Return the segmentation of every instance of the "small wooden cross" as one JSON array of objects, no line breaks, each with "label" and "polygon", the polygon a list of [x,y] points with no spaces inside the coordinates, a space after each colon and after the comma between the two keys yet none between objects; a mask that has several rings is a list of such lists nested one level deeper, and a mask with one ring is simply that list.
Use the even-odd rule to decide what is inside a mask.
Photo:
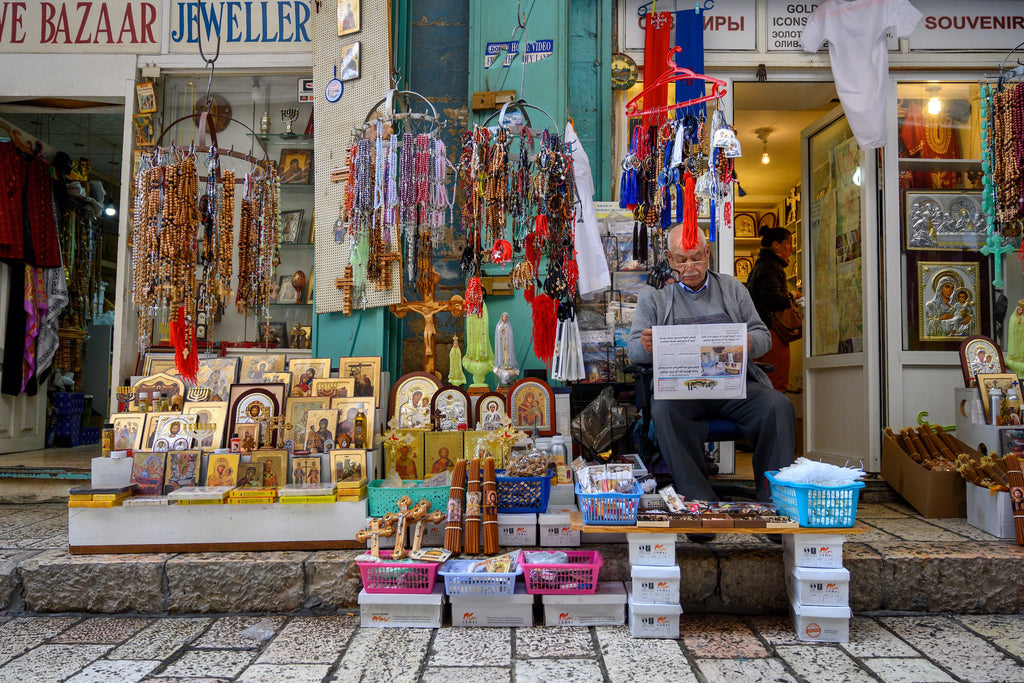
[{"label": "small wooden cross", "polygon": [[383,290],[390,289],[391,285],[391,270],[393,262],[398,262],[400,268],[400,254],[388,251],[380,255],[378,258],[380,262],[380,277],[373,282],[379,289]]},{"label": "small wooden cross", "polygon": [[435,271],[431,271],[430,286],[424,294],[423,300],[410,302],[403,299],[401,303],[391,305],[390,308],[396,317],[403,318],[410,312],[416,313],[424,318],[424,372],[435,374],[436,361],[436,333],[435,316],[442,312],[447,312],[456,317],[463,315],[463,298],[457,294],[447,301],[435,301],[435,288],[440,279],[439,274]]},{"label": "small wooden cross", "polygon": [[985,245],[981,247],[980,252],[986,255],[995,255],[994,262],[994,277],[992,283],[993,287],[1000,289],[1005,285],[1002,276],[1002,255],[1016,250],[1011,244],[1004,244],[1002,237],[998,232],[993,231],[988,237]]},{"label": "small wooden cross", "polygon": [[396,526],[396,544],[391,556],[394,560],[403,559],[407,554],[404,546],[405,542],[405,536],[410,519],[410,515],[413,514],[412,500],[408,495],[404,495],[397,501],[398,513],[387,513],[384,518],[384,522]]},{"label": "small wooden cross", "polygon": [[410,553],[416,553],[422,549],[422,543],[425,530],[425,523],[430,522],[437,524],[445,520],[446,514],[440,511],[428,513],[431,506],[430,501],[423,500],[417,506],[417,510],[423,505],[423,513],[416,521],[411,549]]},{"label": "small wooden cross", "polygon": [[352,311],[354,282],[352,265],[345,266],[344,277],[335,278],[335,285],[337,289],[342,291],[342,310],[344,315],[351,315]]},{"label": "small wooden cross", "polygon": [[293,425],[290,423],[285,422],[285,418],[283,415],[279,415],[270,419],[268,422],[269,425],[268,430],[269,438],[272,443],[280,445],[282,442],[279,437],[279,432],[292,429]]},{"label": "small wooden cross", "polygon": [[365,543],[368,539],[371,541],[370,554],[378,558],[380,550],[379,544],[381,537],[391,537],[395,532],[394,528],[383,519],[375,518],[369,522],[368,530],[360,530],[354,535],[357,541]]}]

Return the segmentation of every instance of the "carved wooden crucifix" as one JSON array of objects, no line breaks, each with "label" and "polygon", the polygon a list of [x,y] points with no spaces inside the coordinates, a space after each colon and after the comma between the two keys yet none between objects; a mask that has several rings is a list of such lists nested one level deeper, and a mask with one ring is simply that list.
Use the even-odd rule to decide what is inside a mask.
[{"label": "carved wooden crucifix", "polygon": [[435,375],[436,347],[436,333],[435,316],[441,312],[447,312],[456,317],[463,315],[463,299],[459,294],[446,301],[435,301],[435,288],[440,279],[439,273],[431,270],[430,285],[424,295],[422,301],[404,301],[389,306],[396,317],[403,318],[410,312],[416,313],[422,316],[424,320],[424,371]]}]

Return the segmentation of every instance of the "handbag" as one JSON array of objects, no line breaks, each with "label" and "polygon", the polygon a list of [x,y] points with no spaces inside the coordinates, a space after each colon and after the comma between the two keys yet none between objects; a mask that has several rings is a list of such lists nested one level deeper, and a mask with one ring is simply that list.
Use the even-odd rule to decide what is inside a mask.
[{"label": "handbag", "polygon": [[783,342],[788,344],[798,340],[802,337],[803,316],[792,297],[790,296],[791,307],[778,311],[772,312],[771,319],[771,328]]}]

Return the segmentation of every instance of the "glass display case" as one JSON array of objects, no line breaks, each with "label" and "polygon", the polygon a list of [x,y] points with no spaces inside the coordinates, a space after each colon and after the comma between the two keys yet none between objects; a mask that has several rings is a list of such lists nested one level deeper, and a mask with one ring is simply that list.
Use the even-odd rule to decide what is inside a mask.
[{"label": "glass display case", "polygon": [[987,221],[981,210],[981,163],[978,83],[930,82],[897,84],[897,136],[900,200],[900,256],[904,299],[903,350],[955,351],[964,338],[978,334],[991,335],[991,293],[988,258],[978,252],[986,239]]},{"label": "glass display case", "polygon": [[[242,153],[258,160],[268,160],[277,165],[280,179],[279,206],[280,219],[279,260],[274,276],[272,300],[267,309],[246,315],[234,305],[234,292],[237,288],[238,228],[242,202],[235,201],[234,264],[232,282],[233,293],[221,310],[197,330],[210,342],[261,342],[276,338],[278,346],[302,348],[311,340],[313,308],[313,207],[314,203],[312,102],[299,102],[302,74],[275,74],[264,76],[238,75],[216,76],[210,92],[218,150]],[[158,98],[165,127],[161,146],[187,146],[197,140],[198,119],[182,117],[203,111],[206,100],[207,75],[169,76],[163,81],[162,96]],[[222,170],[231,170],[237,175],[236,198],[241,196],[245,175],[253,170],[253,163],[221,153],[220,160]],[[205,186],[206,154],[201,152],[198,159],[201,192]]]}]

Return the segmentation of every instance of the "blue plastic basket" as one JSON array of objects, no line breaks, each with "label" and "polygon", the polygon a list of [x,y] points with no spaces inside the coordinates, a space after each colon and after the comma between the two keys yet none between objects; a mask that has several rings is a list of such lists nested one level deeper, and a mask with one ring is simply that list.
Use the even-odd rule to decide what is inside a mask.
[{"label": "blue plastic basket", "polygon": [[834,528],[854,527],[859,492],[864,486],[864,482],[855,482],[847,486],[833,487],[778,481],[775,477],[779,471],[772,471],[765,474],[769,482],[772,501],[781,513],[797,521],[801,527]]},{"label": "blue plastic basket", "polygon": [[449,560],[439,569],[438,574],[444,577],[446,594],[450,596],[495,596],[510,595],[514,593],[516,578],[521,572],[521,568],[517,568],[517,572],[505,573],[484,573],[472,571],[472,566],[477,564],[478,560]]},{"label": "blue plastic basket", "polygon": [[584,493],[577,482],[575,489],[582,515],[585,524],[604,525],[635,525],[637,521],[637,515],[639,504],[643,491],[639,484],[634,483],[633,493],[629,494],[609,493]]},{"label": "blue plastic basket", "polygon": [[497,498],[498,512],[505,514],[521,514],[542,513],[546,512],[550,491],[550,477],[515,477],[503,476],[504,470],[497,470],[496,475]]}]

